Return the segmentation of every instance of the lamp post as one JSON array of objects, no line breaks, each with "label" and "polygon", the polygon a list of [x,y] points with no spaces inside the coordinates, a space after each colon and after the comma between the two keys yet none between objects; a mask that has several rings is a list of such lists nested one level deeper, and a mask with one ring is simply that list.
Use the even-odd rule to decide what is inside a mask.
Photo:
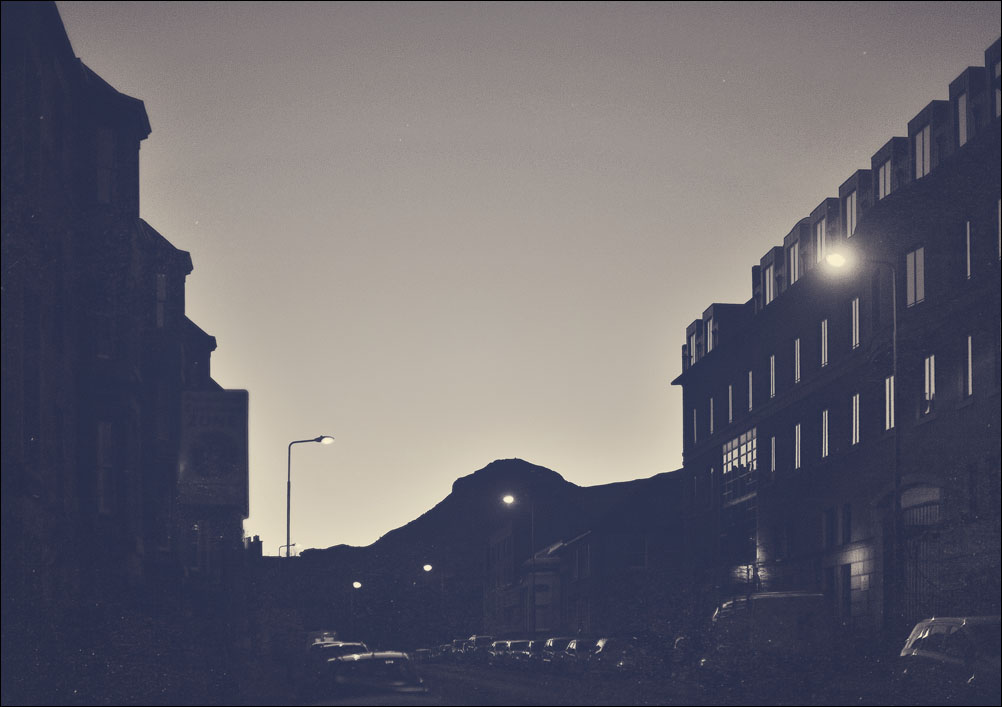
[{"label": "lamp post", "polygon": [[296,444],[313,442],[328,445],[334,442],[333,436],[321,435],[316,438],[303,440],[298,440],[290,442],[288,446],[287,487],[287,519],[286,556],[288,559],[291,555],[290,525],[291,517],[291,454],[292,446]]},{"label": "lamp post", "polygon": [[[529,614],[530,622],[530,633],[534,636],[536,629],[535,580],[535,553],[534,530],[534,501],[530,500],[530,576],[531,574],[529,597],[530,610]],[[516,503],[516,497],[511,494],[507,494],[501,499],[504,504],[511,506]]]},{"label": "lamp post", "polygon": [[[871,258],[865,258],[866,262],[888,268],[891,274],[892,286],[892,359],[891,413],[889,421],[894,431],[894,439],[892,463],[893,486],[891,562],[891,585],[895,602],[900,614],[902,564],[901,531],[901,476],[899,463],[900,449],[900,428],[897,421],[897,406],[899,384],[898,377],[897,284],[897,268],[893,261]],[[833,252],[826,256],[826,263],[837,269],[851,267],[851,253]]]}]

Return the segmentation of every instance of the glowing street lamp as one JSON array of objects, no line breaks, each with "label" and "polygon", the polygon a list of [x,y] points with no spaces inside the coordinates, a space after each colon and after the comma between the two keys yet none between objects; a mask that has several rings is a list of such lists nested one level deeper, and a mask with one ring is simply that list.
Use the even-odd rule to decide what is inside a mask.
[{"label": "glowing street lamp", "polygon": [[312,442],[324,445],[331,445],[334,441],[333,436],[321,435],[316,438],[303,440],[292,441],[288,446],[287,488],[287,519],[286,558],[290,557],[291,544],[290,535],[291,505],[291,454],[292,446],[296,444]]},{"label": "glowing street lamp", "polygon": [[433,568],[434,567],[430,564],[424,564],[422,568],[424,572],[431,572]]}]

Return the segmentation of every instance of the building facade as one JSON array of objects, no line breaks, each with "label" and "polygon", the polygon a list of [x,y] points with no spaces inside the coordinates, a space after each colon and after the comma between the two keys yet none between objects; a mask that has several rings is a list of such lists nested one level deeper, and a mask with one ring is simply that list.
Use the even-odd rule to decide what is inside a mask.
[{"label": "building facade", "polygon": [[[54,3],[3,3],[2,383],[3,583],[4,701],[59,700],[74,669],[61,666],[52,645],[70,638],[97,642],[116,630],[112,623],[135,609],[136,625],[162,618],[172,602],[179,603],[186,575],[222,581],[228,557],[241,546],[247,482],[247,397],[245,391],[223,391],[210,375],[210,357],[216,342],[185,316],[185,277],[193,270],[190,258],[139,217],[139,148],[151,129],[143,103],[115,90],[75,57]],[[216,423],[188,419],[181,400],[194,394],[230,400],[230,455],[222,462],[216,445],[190,464],[203,487],[219,489],[221,475],[238,489],[237,496],[185,495],[181,469],[183,440]],[[159,616],[143,609],[152,602],[163,610]]]},{"label": "building facade", "polygon": [[907,137],[893,137],[873,155],[869,168],[856,171],[752,268],[752,297],[743,304],[713,304],[686,329],[681,375],[672,383],[683,387],[685,472],[690,480],[686,533],[703,585],[721,597],[766,590],[824,591],[832,611],[847,629],[861,636],[899,638],[915,620],[934,614],[998,613],[1000,564],[1000,219],[1000,46],[998,41],[985,52],[985,66],[968,68],[949,85],[949,100],[933,101],[907,124]]}]

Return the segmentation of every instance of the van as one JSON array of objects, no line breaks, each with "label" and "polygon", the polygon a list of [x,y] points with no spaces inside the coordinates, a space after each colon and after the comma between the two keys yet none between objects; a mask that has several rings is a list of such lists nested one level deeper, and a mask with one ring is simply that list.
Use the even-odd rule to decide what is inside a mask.
[{"label": "van", "polygon": [[748,690],[775,695],[802,688],[802,680],[816,681],[830,673],[839,631],[823,594],[803,592],[766,592],[746,595],[723,602],[713,614],[706,638],[705,649],[699,666],[700,680],[706,687],[733,690]]}]

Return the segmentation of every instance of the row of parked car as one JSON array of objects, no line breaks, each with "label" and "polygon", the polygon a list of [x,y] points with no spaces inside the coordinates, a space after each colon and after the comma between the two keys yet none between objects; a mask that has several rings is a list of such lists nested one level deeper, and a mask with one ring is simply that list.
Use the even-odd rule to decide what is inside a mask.
[{"label": "row of parked car", "polygon": [[560,672],[571,674],[598,673],[683,681],[700,688],[728,692],[757,690],[761,696],[794,694],[828,684],[830,689],[868,691],[916,703],[998,704],[1000,695],[1000,616],[930,618],[916,624],[896,659],[883,658],[875,649],[866,654],[846,639],[846,631],[834,619],[823,595],[800,592],[771,592],[739,597],[721,604],[707,624],[669,637],[604,637],[556,636],[545,639],[519,638],[497,639],[486,634],[415,652],[415,658],[512,669]]}]

